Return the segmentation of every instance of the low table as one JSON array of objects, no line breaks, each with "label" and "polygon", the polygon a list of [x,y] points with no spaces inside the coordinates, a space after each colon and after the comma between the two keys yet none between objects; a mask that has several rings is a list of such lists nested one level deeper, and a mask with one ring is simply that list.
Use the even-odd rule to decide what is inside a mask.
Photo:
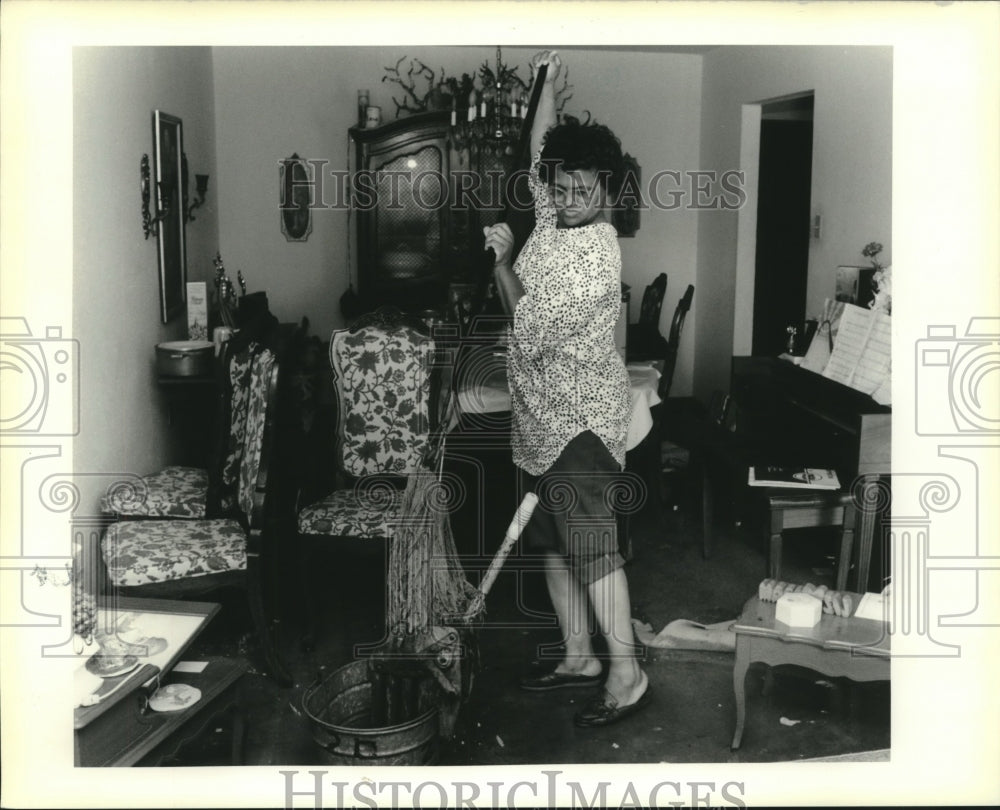
[{"label": "low table", "polygon": [[[104,679],[92,694],[103,696],[97,703],[74,708],[74,764],[83,767],[122,766],[159,764],[170,757],[187,741],[196,738],[207,724],[223,712],[233,712],[233,764],[241,764],[243,722],[240,701],[240,680],[249,667],[244,660],[219,657],[198,658],[206,665],[198,672],[178,672],[174,669],[194,639],[220,607],[213,603],[135,598],[109,598],[100,603],[97,614],[97,624],[103,631],[122,634],[124,640],[135,635],[146,636],[148,641],[163,640],[166,645],[151,653],[132,670],[119,676]],[[184,683],[201,690],[199,701],[181,711],[157,712],[148,707],[149,698],[161,685]],[[82,675],[88,657],[80,656],[79,668]]]},{"label": "low table", "polygon": [[[760,662],[772,666],[791,664],[806,667],[832,677],[846,677],[855,681],[890,680],[890,638],[885,623],[853,616],[845,617],[823,614],[819,623],[811,628],[793,628],[775,620],[775,602],[765,602],[755,596],[745,603],[742,613],[733,628],[736,635],[736,647],[733,679],[736,707],[736,725],[731,747],[735,751],[741,744],[746,718],[746,674],[751,663]],[[851,594],[855,611],[861,599],[860,594]]]},{"label": "low table", "polygon": [[[132,693],[123,703],[123,711],[116,724],[92,735],[77,733],[78,765],[94,767],[150,766],[161,765],[179,752],[184,745],[198,738],[206,728],[224,713],[232,713],[231,765],[241,765],[244,727],[239,682],[248,668],[244,660],[208,656],[204,661],[207,665],[201,673],[169,673],[161,679],[154,671],[152,681],[144,688]],[[148,707],[148,698],[159,685],[182,683],[198,688],[202,695],[197,703],[181,711],[157,712]]]}]

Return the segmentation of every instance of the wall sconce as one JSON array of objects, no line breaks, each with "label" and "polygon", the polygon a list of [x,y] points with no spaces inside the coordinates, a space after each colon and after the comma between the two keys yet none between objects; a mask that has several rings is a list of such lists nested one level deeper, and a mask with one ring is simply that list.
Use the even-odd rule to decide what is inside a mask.
[{"label": "wall sconce", "polygon": [[188,203],[189,181],[188,161],[185,153],[182,153],[182,166],[181,170],[182,184],[182,196],[183,216],[185,223],[195,219],[192,212],[204,203],[208,185],[209,175],[205,174],[195,174],[196,186],[196,199],[189,207]]},{"label": "wall sconce", "polygon": [[187,209],[185,213],[185,218],[187,222],[194,221],[193,211],[204,203],[208,185],[209,175],[205,174],[195,174],[196,188],[196,199]]},{"label": "wall sconce", "polygon": [[150,178],[150,166],[148,154],[143,154],[140,163],[140,184],[142,207],[142,221],[144,238],[148,239],[150,235],[158,235],[158,223],[166,218],[170,213],[168,204],[163,210],[157,210],[155,217],[150,212],[151,183]]},{"label": "wall sconce", "polygon": [[[194,222],[194,218],[192,211],[205,203],[205,195],[208,191],[208,174],[196,174],[194,177],[194,186],[195,200],[187,208],[184,212],[184,218],[185,222]],[[187,201],[187,195],[183,198]]]},{"label": "wall sconce", "polygon": [[[150,235],[158,235],[159,223],[171,215],[169,202],[165,202],[162,210],[157,209],[158,203],[154,201],[153,209],[151,213],[150,205],[152,190],[150,163],[148,154],[143,154],[140,163],[140,186],[142,205],[142,218],[144,238],[148,239]],[[188,178],[186,156],[182,157],[182,199],[181,204],[184,214],[184,222],[194,221],[193,211],[205,203],[209,178],[208,174],[195,174],[196,190],[196,199],[192,204],[187,204]]]}]

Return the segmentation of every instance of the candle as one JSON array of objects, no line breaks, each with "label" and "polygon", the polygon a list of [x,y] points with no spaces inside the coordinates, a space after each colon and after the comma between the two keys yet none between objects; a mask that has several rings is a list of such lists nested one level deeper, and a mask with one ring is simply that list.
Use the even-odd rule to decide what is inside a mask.
[{"label": "candle", "polygon": [[455,128],[456,124],[456,111],[454,108],[451,110],[450,121],[450,126]]},{"label": "candle", "polygon": [[487,103],[484,98],[481,104],[481,115],[483,118],[487,117]]},{"label": "candle", "polygon": [[358,115],[358,124],[363,126],[365,122],[370,95],[368,90],[358,90],[357,93]]}]

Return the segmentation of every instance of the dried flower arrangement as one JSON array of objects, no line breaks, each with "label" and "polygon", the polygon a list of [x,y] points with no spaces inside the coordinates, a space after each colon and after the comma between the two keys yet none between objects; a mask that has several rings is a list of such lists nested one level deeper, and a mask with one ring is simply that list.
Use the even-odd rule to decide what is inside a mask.
[{"label": "dried flower arrangement", "polygon": [[883,244],[873,241],[864,246],[861,252],[864,257],[868,258],[875,271],[872,280],[875,287],[875,293],[873,301],[869,305],[871,309],[885,312],[891,315],[892,303],[892,265],[884,265],[876,258],[883,250]]}]

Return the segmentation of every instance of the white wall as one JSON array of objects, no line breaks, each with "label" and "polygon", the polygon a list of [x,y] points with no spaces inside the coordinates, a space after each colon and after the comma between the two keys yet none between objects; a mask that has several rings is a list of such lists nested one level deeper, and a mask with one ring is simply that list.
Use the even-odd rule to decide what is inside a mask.
[{"label": "white wall", "polygon": [[[739,164],[742,106],[809,90],[815,93],[811,212],[823,215],[823,236],[810,242],[806,317],[820,314],[824,298],[834,297],[836,266],[866,263],[859,251],[870,240],[884,243],[883,263],[891,263],[892,99],[892,49],[885,47],[729,47],[712,50],[703,57],[702,163],[719,171],[746,167]],[[696,359],[694,394],[706,402],[714,389],[728,390],[735,307],[753,307],[744,295],[736,302],[737,211],[703,213],[698,234],[698,292],[703,316],[695,324]]]},{"label": "white wall", "polygon": [[[306,242],[287,242],[280,229],[278,207],[278,161],[296,152],[300,157],[328,160],[331,168],[346,169],[348,161],[348,128],[355,123],[357,88],[371,89],[371,103],[381,105],[385,120],[394,116],[393,96],[403,99],[399,87],[382,81],[386,68],[404,56],[420,59],[440,75],[442,67],[449,75],[475,72],[484,61],[495,62],[493,47],[393,47],[321,48],[213,48],[219,179],[219,216],[223,256],[230,271],[242,269],[251,290],[265,289],[273,312],[283,321],[310,320],[312,333],[324,337],[342,322],[337,299],[347,288],[347,212],[340,210],[314,211],[313,230]],[[701,56],[688,54],[567,48],[561,50],[574,92],[565,112],[581,116],[586,108],[616,131],[626,150],[639,160],[646,178],[663,169],[688,170],[698,167],[701,90]],[[633,287],[632,319],[636,319],[643,289],[660,271],[668,272],[669,284],[660,324],[665,333],[677,301],[695,275],[697,221],[694,211],[645,211],[637,237],[622,239],[623,279]],[[675,374],[674,390],[679,397],[690,393],[694,356],[693,334],[700,303],[697,292]],[[526,78],[533,49],[504,48],[503,58]]]},{"label": "white wall", "polygon": [[186,318],[183,313],[164,326],[160,320],[156,237],[143,238],[139,186],[139,163],[143,152],[152,156],[152,111],[156,108],[182,118],[184,143],[191,173],[210,173],[209,204],[195,213],[197,220],[187,225],[188,279],[209,281],[219,233],[213,197],[217,192],[211,54],[209,48],[76,47],[73,62],[73,335],[80,343],[80,431],[73,448],[77,472],[146,474],[171,461],[167,432],[167,414],[155,381],[155,345],[165,340],[187,338]]}]

